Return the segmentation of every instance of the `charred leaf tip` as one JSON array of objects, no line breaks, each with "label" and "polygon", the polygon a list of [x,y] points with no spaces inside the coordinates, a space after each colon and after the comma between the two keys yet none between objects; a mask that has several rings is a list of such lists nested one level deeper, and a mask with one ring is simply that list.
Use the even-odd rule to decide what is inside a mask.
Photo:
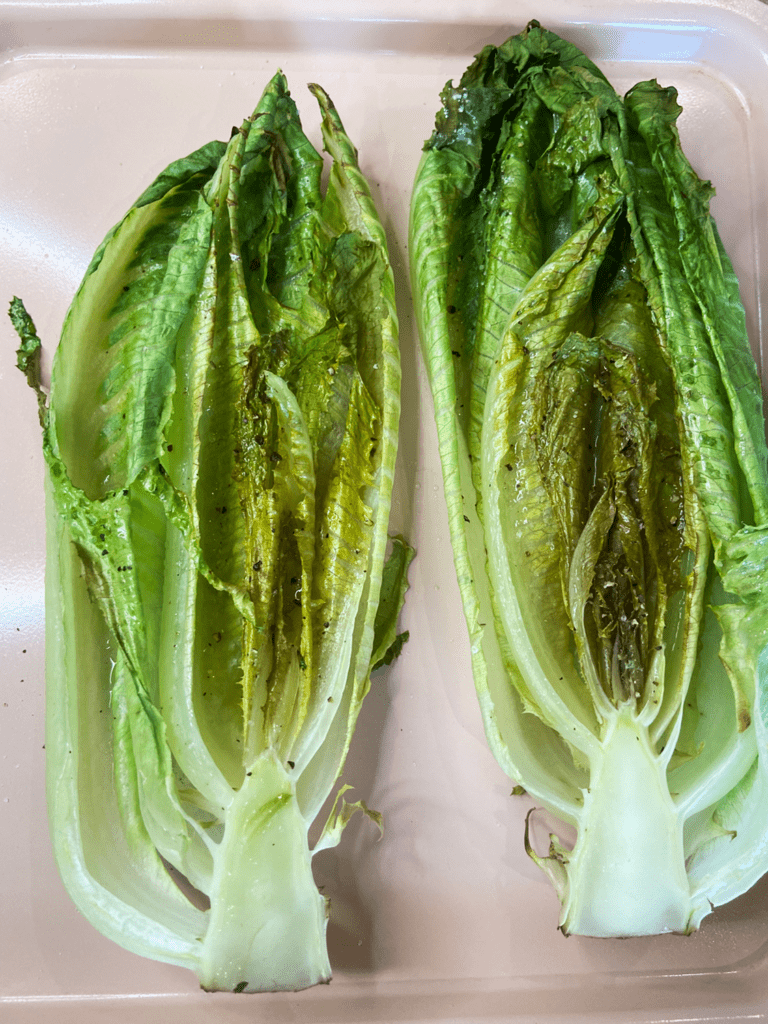
[{"label": "charred leaf tip", "polygon": [[308,89],[316,98],[324,112],[329,113],[336,112],[336,108],[331,98],[322,86],[316,83],[308,83]]}]

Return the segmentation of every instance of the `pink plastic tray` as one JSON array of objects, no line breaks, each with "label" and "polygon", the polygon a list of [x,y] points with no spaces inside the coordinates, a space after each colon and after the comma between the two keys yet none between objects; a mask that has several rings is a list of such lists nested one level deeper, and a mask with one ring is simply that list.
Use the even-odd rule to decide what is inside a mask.
[{"label": "pink plastic tray", "polygon": [[452,565],[429,393],[415,334],[407,273],[407,217],[412,179],[446,79],[458,77],[482,45],[501,42],[533,17],[582,46],[621,90],[646,77],[677,85],[685,111],[680,124],[685,148],[698,172],[717,185],[714,213],[741,280],[755,352],[760,358],[768,341],[768,8],[756,0],[717,4],[674,1],[612,4],[607,0],[460,3],[456,0],[401,0],[262,3],[160,0],[151,3],[0,3],[0,301],[22,295],[51,354],[70,298],[97,243],[160,168],[211,138],[223,138],[254,106],[268,77],[282,66],[315,140],[317,120],[305,83],[317,80],[330,92],[357,147],[387,228],[398,285],[404,379],[401,457],[392,525],[409,535],[418,550],[404,620],[412,639],[395,667],[376,676],[344,777],[386,820],[384,839],[365,820],[352,822],[338,849],[317,856],[318,879],[333,900],[329,939],[335,978],[330,986],[291,996],[204,996],[185,971],[135,957],[108,943],[79,916],[63,891],[50,854],[44,799],[42,465],[34,400],[14,366],[14,337],[8,324],[0,321],[0,658],[0,1021],[11,1022],[232,1022],[512,1021],[528,1023],[768,1020],[768,881],[709,918],[697,935],[614,941],[565,938],[557,931],[558,903],[547,881],[523,852],[522,833],[526,809],[487,751],[471,680],[467,640]]}]

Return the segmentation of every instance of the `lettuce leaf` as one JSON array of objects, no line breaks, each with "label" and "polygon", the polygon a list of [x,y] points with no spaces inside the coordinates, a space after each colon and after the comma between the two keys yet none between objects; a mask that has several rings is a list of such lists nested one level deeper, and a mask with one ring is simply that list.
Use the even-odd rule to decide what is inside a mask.
[{"label": "lettuce leaf", "polygon": [[768,580],[765,539],[768,480],[762,397],[735,276],[708,210],[712,187],[698,178],[679,147],[675,90],[644,81],[620,99],[598,68],[576,47],[533,22],[522,34],[482,51],[457,85],[448,84],[413,186],[410,247],[416,310],[433,393],[455,562],[471,640],[473,671],[489,744],[503,769],[538,802],[577,829],[572,850],[554,836],[547,856],[525,845],[556,886],[563,932],[618,936],[693,930],[714,907],[741,894],[768,869],[768,832],[758,810],[768,783],[765,749]]},{"label": "lettuce leaf", "polygon": [[284,77],[277,73],[253,113],[225,144],[214,142],[164,170],[99,246],[66,318],[46,397],[39,376],[40,341],[20,300],[12,302],[11,316],[21,337],[20,364],[38,395],[47,468],[47,717],[48,803],[55,854],[64,883],[83,914],[103,933],[133,951],[195,970],[204,988],[243,991],[298,989],[331,978],[325,939],[329,903],[312,880],[312,853],[337,843],[350,813],[366,806],[338,794],[320,843],[311,850],[308,834],[342,770],[372,669],[399,648],[395,627],[407,586],[408,545],[387,535],[397,441],[400,375],[393,279],[382,227],[351,143],[328,96],[316,85],[324,144],[332,159],[329,183],[321,187],[323,159],[304,134]]}]

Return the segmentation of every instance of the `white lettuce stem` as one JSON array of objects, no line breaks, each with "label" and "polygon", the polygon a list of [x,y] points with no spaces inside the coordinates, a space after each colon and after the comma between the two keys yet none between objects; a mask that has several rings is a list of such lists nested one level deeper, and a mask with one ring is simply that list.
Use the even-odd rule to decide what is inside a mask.
[{"label": "white lettuce stem", "polygon": [[227,810],[224,835],[214,858],[210,918],[200,957],[199,974],[201,985],[208,990],[249,991],[298,990],[331,979],[326,943],[327,908],[325,899],[319,892],[313,879],[306,822],[297,805],[294,782],[287,770],[268,749],[255,760]]},{"label": "white lettuce stem", "polygon": [[597,936],[626,936],[688,931],[691,908],[690,891],[686,873],[683,843],[683,818],[669,793],[664,763],[654,751],[645,726],[639,724],[630,706],[622,706],[608,723],[598,753],[591,762],[590,787],[586,792],[577,841],[567,866],[568,884],[560,925],[566,933]]}]

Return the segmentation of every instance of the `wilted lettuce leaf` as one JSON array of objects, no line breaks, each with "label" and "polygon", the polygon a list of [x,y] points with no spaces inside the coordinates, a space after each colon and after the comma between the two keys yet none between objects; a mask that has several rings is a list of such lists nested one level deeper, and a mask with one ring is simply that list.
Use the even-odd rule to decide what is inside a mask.
[{"label": "wilted lettuce leaf", "polygon": [[[47,402],[39,381],[39,345],[31,319],[17,299],[11,315],[23,340],[19,358],[39,396],[48,474],[47,668],[48,797],[55,853],[64,882],[83,913],[105,934],[138,953],[193,968],[205,988],[236,990],[297,989],[331,977],[325,943],[327,902],[313,882],[308,832],[341,772],[372,668],[393,649],[411,551],[398,539],[387,556],[387,529],[397,441],[400,377],[393,281],[384,235],[354,151],[329,97],[316,85],[324,144],[332,159],[328,185],[321,184],[323,159],[304,134],[284,77],[276,74],[255,111],[226,143],[213,143],[170,165],[141,196],[96,252],[65,320]],[[348,803],[339,792],[319,847],[335,845],[350,814],[364,802]]]},{"label": "wilted lettuce leaf", "polygon": [[711,186],[698,178],[679,147],[675,90],[644,81],[620,99],[601,72],[576,47],[533,22],[523,33],[480,53],[457,85],[448,84],[414,184],[409,235],[416,308],[432,387],[456,566],[470,634],[474,676],[490,745],[503,768],[535,799],[578,829],[571,851],[555,839],[547,857],[526,846],[559,890],[562,930],[609,936],[691,930],[715,906],[743,893],[768,867],[764,816],[757,809],[766,800],[765,679],[768,602],[766,447],[761,392],[734,273],[709,212]]}]

